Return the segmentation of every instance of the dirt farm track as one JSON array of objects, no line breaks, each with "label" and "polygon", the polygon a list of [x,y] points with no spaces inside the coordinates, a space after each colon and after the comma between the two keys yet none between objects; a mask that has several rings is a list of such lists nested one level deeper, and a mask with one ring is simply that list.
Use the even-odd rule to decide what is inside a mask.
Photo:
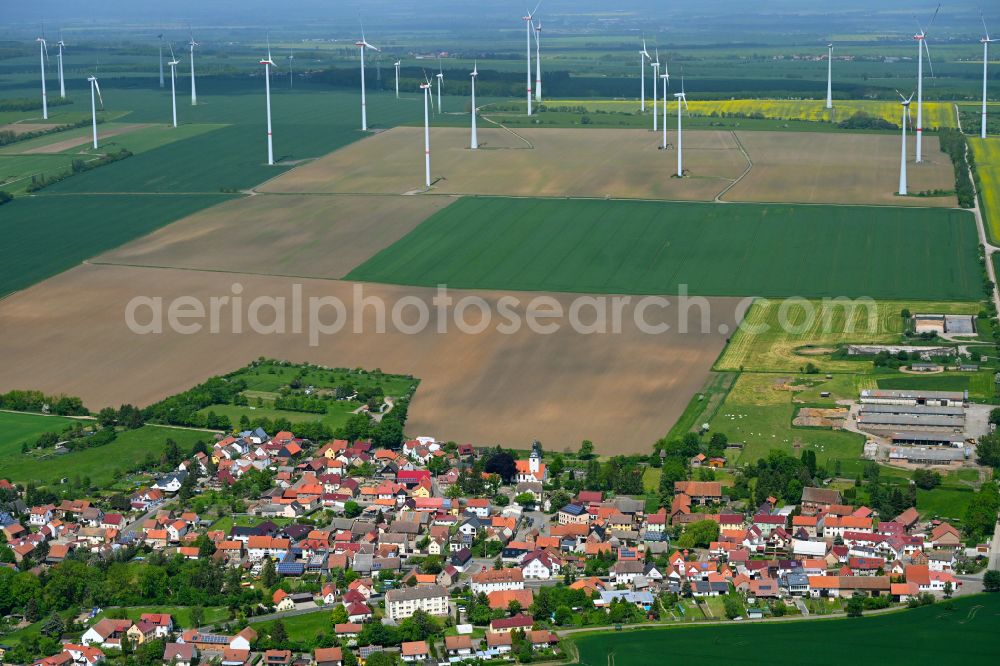
[{"label": "dirt farm track", "polygon": [[[592,439],[602,452],[643,452],[672,425],[704,381],[726,338],[717,332],[719,323],[732,325],[736,299],[711,299],[711,333],[668,334],[650,335],[638,331],[631,316],[625,316],[621,334],[579,335],[564,324],[556,334],[540,335],[522,326],[520,332],[506,336],[492,326],[478,336],[463,333],[450,324],[448,334],[438,334],[434,309],[425,332],[407,336],[390,325],[386,333],[358,335],[348,332],[321,339],[319,346],[309,347],[307,334],[266,335],[255,333],[233,334],[225,318],[219,334],[209,332],[136,335],[124,324],[126,303],[135,296],[160,297],[166,302],[184,294],[207,304],[210,297],[231,295],[233,283],[240,283],[245,304],[259,295],[290,297],[293,283],[302,284],[303,296],[335,296],[349,303],[354,283],[123,266],[83,265],[0,301],[0,366],[0,391],[26,387],[81,396],[91,409],[128,402],[145,405],[263,356],[335,366],[380,368],[388,372],[411,373],[423,380],[411,407],[408,434],[482,443],[483,433],[491,433],[492,442],[524,448],[536,437],[552,448],[577,447],[582,439]],[[434,290],[364,284],[365,296],[379,296],[391,305],[406,295],[430,301]],[[375,330],[375,310],[364,310],[364,330]],[[526,302],[539,294],[514,294],[522,302],[513,310],[523,315]],[[493,305],[503,294],[483,291],[480,295]],[[555,294],[566,309],[571,296]],[[475,324],[476,313],[466,318]]]}]

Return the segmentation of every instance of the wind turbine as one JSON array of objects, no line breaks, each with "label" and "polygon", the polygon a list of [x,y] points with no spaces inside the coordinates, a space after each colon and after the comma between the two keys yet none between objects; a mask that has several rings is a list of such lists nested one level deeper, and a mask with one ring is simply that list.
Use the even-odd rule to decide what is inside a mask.
[{"label": "wind turbine", "polygon": [[477,64],[475,62],[471,77],[471,139],[470,148],[475,151],[478,147],[477,126],[477,116],[476,99],[475,86],[478,75]]},{"label": "wind turbine", "polygon": [[367,123],[366,98],[365,81],[365,50],[369,48],[379,53],[379,49],[370,44],[366,41],[362,23],[361,28],[362,35],[361,40],[357,41],[355,45],[360,48],[361,84],[361,99],[362,121],[362,130],[366,132],[368,128]]},{"label": "wind turbine", "polygon": [[91,85],[93,142],[93,147],[96,151],[98,147],[97,120],[96,115],[96,106],[95,91],[96,93],[96,98],[100,100],[102,111],[104,108],[103,101],[97,79],[95,75],[92,75],[87,79]]},{"label": "wind turbine", "polygon": [[174,54],[171,43],[170,48],[171,58],[168,64],[170,66],[171,74],[171,86],[172,108],[172,117],[173,127],[177,128],[177,115],[176,92],[176,68],[179,63],[179,61]]},{"label": "wind turbine", "polygon": [[194,107],[197,103],[194,55],[195,49],[199,44],[194,39],[191,33],[189,42],[190,56],[190,65],[191,87],[191,103]]},{"label": "wind turbine", "polygon": [[984,31],[984,36],[981,40],[983,47],[983,95],[981,125],[981,138],[985,139],[987,136],[987,81],[988,53],[989,43],[998,40],[992,40],[989,35],[984,18],[981,12],[981,19],[983,23]]},{"label": "wind turbine", "polygon": [[682,119],[681,103],[683,102],[685,110],[688,108],[684,86],[684,79],[682,75],[682,89],[680,93],[675,93],[674,96],[677,100],[677,171],[676,176],[682,179],[683,175],[682,140]]},{"label": "wind turbine", "polygon": [[425,73],[425,83],[419,85],[424,94],[424,122],[425,154],[425,184],[428,189],[431,185],[430,150],[429,127],[429,105],[431,84]]},{"label": "wind turbine", "polygon": [[535,93],[535,101],[541,105],[542,97],[541,72],[540,65],[540,34],[542,30],[541,22],[539,21],[535,29],[536,56],[535,60],[536,66]]},{"label": "wind turbine", "polygon": [[652,60],[647,50],[645,40],[643,37],[643,46],[640,52],[641,82],[641,111],[645,112],[646,108],[645,93],[645,65],[646,59]]},{"label": "wind turbine", "polygon": [[399,78],[400,72],[401,60],[397,60],[394,64],[395,72],[395,93],[397,100],[399,97]]},{"label": "wind turbine", "polygon": [[442,103],[441,94],[443,79],[444,79],[443,70],[440,57],[439,58],[439,72],[436,76],[437,82],[437,90],[438,112],[439,114],[442,113]]},{"label": "wind turbine", "polygon": [[898,194],[902,196],[907,195],[907,167],[906,158],[907,154],[906,145],[906,130],[907,122],[910,118],[910,105],[913,98],[913,93],[907,98],[897,91],[901,99],[902,109],[902,117],[901,121],[902,131],[901,156],[899,186]]},{"label": "wind turbine", "polygon": [[292,89],[293,87],[293,69],[294,53],[292,49],[290,49],[289,54],[286,59],[287,59],[289,68],[289,88]]},{"label": "wind turbine", "polygon": [[541,3],[541,0],[539,2],[536,6],[534,11],[529,12],[521,18],[525,21],[526,29],[527,69],[527,115],[532,116],[532,78],[531,55],[531,46],[533,18]]},{"label": "wind turbine", "polygon": [[163,58],[163,35],[161,32],[158,36],[159,44],[159,86],[161,89],[165,87],[164,75]]},{"label": "wind turbine", "polygon": [[828,79],[827,94],[826,109],[833,109],[832,98],[832,67],[833,45],[831,42],[828,46]]},{"label": "wind turbine", "polygon": [[266,59],[262,59],[259,64],[264,65],[266,102],[267,128],[267,143],[268,165],[274,165],[272,137],[271,105],[270,94],[270,71],[272,67],[276,67],[271,55],[268,38],[268,51]]},{"label": "wind turbine", "polygon": [[41,81],[43,119],[48,119],[48,117],[46,83],[46,74],[45,65],[47,58],[47,44],[43,33],[42,37],[37,38],[37,42],[39,43],[40,51]]},{"label": "wind turbine", "polygon": [[60,38],[57,44],[58,46],[58,53],[57,58],[60,89],[60,98],[65,99],[64,69],[63,66],[63,48],[66,47],[60,33]]},{"label": "wind turbine", "polygon": [[[657,48],[656,53],[656,60],[652,64],[652,68],[654,73],[653,80],[653,131],[656,132],[658,128],[658,83],[660,63]],[[664,86],[664,103],[666,106],[666,89]]]},{"label": "wind turbine", "polygon": [[[915,162],[922,163],[922,135],[923,131],[922,122],[922,101],[923,79],[923,54],[926,53],[932,77],[933,75],[933,69],[926,41],[926,34],[924,29],[920,25],[919,21],[917,21],[919,32],[912,37],[918,42],[918,72],[917,105],[916,148],[916,157]],[[929,29],[933,24],[940,9],[939,3],[928,26]]]},{"label": "wind turbine", "polygon": [[664,74],[660,75],[663,80],[663,115],[662,130],[663,136],[662,145],[662,149],[666,151],[667,145],[667,115],[668,111],[667,96],[667,89],[669,82],[669,75],[667,63],[665,59],[663,63],[664,69]]}]

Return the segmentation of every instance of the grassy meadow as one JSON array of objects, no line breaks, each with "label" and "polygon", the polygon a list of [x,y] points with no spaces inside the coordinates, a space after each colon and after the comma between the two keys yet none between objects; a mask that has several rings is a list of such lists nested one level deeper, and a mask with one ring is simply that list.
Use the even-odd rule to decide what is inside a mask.
[{"label": "grassy meadow", "polygon": [[[976,262],[976,231],[971,215],[951,210],[782,205],[667,203],[626,201],[477,198],[464,198],[426,220],[410,234],[350,272],[347,279],[431,287],[442,283],[454,288],[637,294],[676,294],[686,284],[689,294],[707,296],[771,296],[909,298],[968,300],[979,297],[981,288]],[[955,248],[951,253],[941,254],[940,247]]]},{"label": "grassy meadow", "polygon": [[[0,413],[0,426],[5,427],[0,443],[0,477],[19,483],[36,482],[40,484],[54,484],[64,478],[71,479],[89,477],[92,486],[110,486],[117,472],[126,470],[140,463],[150,456],[159,461],[167,439],[173,439],[183,451],[190,451],[197,440],[211,441],[211,433],[147,425],[135,430],[119,432],[117,438],[108,445],[57,455],[50,450],[32,451],[26,454],[21,452],[21,442],[32,440],[45,431],[60,432],[63,426],[53,421],[51,426],[37,422],[35,415],[15,415]],[[26,435],[17,438],[7,437],[7,426]]]},{"label": "grassy meadow", "polygon": [[762,299],[754,302],[744,318],[744,325],[739,328],[716,363],[716,369],[722,371],[740,370],[766,372],[795,372],[807,363],[812,363],[825,372],[861,372],[862,364],[857,361],[832,359],[829,354],[838,347],[847,343],[897,343],[903,332],[902,309],[908,309],[913,313],[973,314],[979,312],[980,304],[972,302],[875,301],[867,303],[858,302],[853,308],[834,303],[816,300],[786,305]]}]

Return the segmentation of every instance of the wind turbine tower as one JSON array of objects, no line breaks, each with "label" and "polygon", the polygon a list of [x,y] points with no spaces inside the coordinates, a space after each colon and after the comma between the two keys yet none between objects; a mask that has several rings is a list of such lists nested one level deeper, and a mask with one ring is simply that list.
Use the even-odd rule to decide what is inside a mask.
[{"label": "wind turbine tower", "polygon": [[96,93],[96,98],[100,100],[102,111],[104,106],[96,76],[93,75],[87,78],[91,85],[92,111],[92,125],[93,147],[96,151],[98,147],[97,121],[96,114],[96,106],[95,91]]},{"label": "wind turbine tower", "polygon": [[645,112],[646,108],[645,89],[645,63],[647,59],[652,60],[646,48],[645,40],[643,37],[643,46],[640,52],[641,82],[641,111]]},{"label": "wind turbine tower", "polygon": [[272,132],[270,82],[270,68],[275,67],[268,43],[268,51],[266,59],[262,59],[259,64],[264,65],[265,81],[266,103],[267,129],[267,143],[268,165],[274,165],[273,151]]},{"label": "wind turbine tower", "polygon": [[677,171],[676,176],[682,179],[683,175],[682,138],[682,114],[681,105],[683,101],[684,109],[688,108],[684,86],[684,80],[682,76],[682,89],[680,93],[675,93],[674,96],[677,100]]},{"label": "wind turbine tower", "polygon": [[476,81],[478,76],[477,62],[471,74],[471,137],[470,148],[474,150],[478,149],[477,124],[476,91],[475,90]]},{"label": "wind turbine tower", "polygon": [[667,145],[667,115],[668,111],[667,96],[667,90],[669,82],[669,75],[667,62],[665,59],[663,63],[665,73],[660,76],[663,80],[663,108],[662,131],[662,149],[666,151]]},{"label": "wind turbine tower", "polygon": [[48,119],[46,82],[46,73],[45,66],[47,58],[47,43],[43,35],[35,40],[39,43],[40,53],[41,78],[42,100],[43,119]]},{"label": "wind turbine tower", "polygon": [[395,72],[395,94],[397,99],[399,99],[399,81],[401,61],[397,60],[394,64]]},{"label": "wind turbine tower", "polygon": [[365,87],[365,53],[366,49],[371,49],[379,53],[379,49],[375,47],[367,42],[364,33],[363,24],[361,28],[362,33],[362,37],[356,44],[360,49],[361,83],[361,100],[362,122],[362,130],[367,132],[366,90]]},{"label": "wind turbine tower", "polygon": [[907,168],[906,131],[907,123],[910,118],[910,105],[913,98],[913,94],[908,98],[903,97],[902,94],[897,92],[900,96],[902,107],[902,114],[901,123],[902,131],[901,152],[900,173],[898,195],[905,196],[908,194],[907,189]]},{"label": "wind turbine tower", "polygon": [[525,22],[526,30],[527,75],[527,115],[532,116],[532,83],[531,48],[533,17],[542,2],[540,0],[534,11],[526,13],[526,15],[522,17]]},{"label": "wind turbine tower", "polygon": [[442,92],[442,86],[444,77],[443,72],[443,67],[439,56],[439,73],[435,75],[437,82],[437,98],[438,114],[442,113],[442,100],[441,96]]},{"label": "wind turbine tower", "polygon": [[190,65],[191,87],[191,102],[192,106],[196,106],[197,102],[195,70],[194,55],[195,49],[199,44],[194,40],[193,33],[190,37],[189,45],[190,53]]},{"label": "wind turbine tower", "polygon": [[57,44],[58,48],[57,60],[58,64],[58,70],[60,89],[60,97],[65,100],[65,90],[63,60],[63,51],[65,44],[60,35],[60,39]]},{"label": "wind turbine tower", "polygon": [[833,46],[831,42],[828,46],[828,77],[827,94],[826,109],[833,109],[832,98],[832,68]]},{"label": "wind turbine tower", "polygon": [[431,83],[425,76],[425,83],[419,85],[424,94],[424,127],[425,149],[425,185],[429,188],[431,184],[429,125],[429,111]]},{"label": "wind turbine tower", "polygon": [[179,62],[172,49],[172,45],[170,45],[171,58],[168,64],[170,66],[171,74],[171,88],[172,110],[172,122],[175,129],[178,125],[177,120],[176,87],[176,68]]},{"label": "wind turbine tower", "polygon": [[[656,60],[652,62],[652,68],[654,73],[653,78],[653,130],[655,133],[658,129],[658,83],[660,63],[657,49],[656,54]],[[666,104],[666,89],[664,86],[664,104]]]},{"label": "wind turbine tower", "polygon": [[[916,163],[922,163],[922,136],[923,132],[922,121],[923,64],[923,55],[926,53],[932,76],[933,76],[933,69],[926,40],[926,34],[924,29],[920,25],[918,20],[918,33],[912,38],[918,42],[918,72],[917,105],[916,148]],[[929,29],[933,24],[940,9],[940,4],[939,4],[928,26]]]},{"label": "wind turbine tower", "polygon": [[541,22],[539,21],[535,27],[535,33],[536,55],[535,61],[536,67],[535,90],[535,101],[540,105],[542,101],[542,87],[540,61],[540,34],[542,30]]},{"label": "wind turbine tower", "polygon": [[289,69],[289,88],[293,89],[294,85],[293,78],[293,73],[294,53],[291,48],[287,57]]},{"label": "wind turbine tower", "polygon": [[987,81],[989,44],[993,41],[990,37],[986,26],[984,17],[981,14],[984,30],[984,36],[981,40],[983,47],[983,94],[981,124],[981,138],[985,139],[987,136]]}]

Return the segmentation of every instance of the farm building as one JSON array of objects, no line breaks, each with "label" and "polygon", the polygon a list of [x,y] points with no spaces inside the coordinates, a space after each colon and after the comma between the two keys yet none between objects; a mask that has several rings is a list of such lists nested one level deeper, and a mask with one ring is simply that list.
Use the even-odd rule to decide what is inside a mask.
[{"label": "farm building", "polygon": [[872,414],[862,411],[858,416],[857,422],[860,428],[867,431],[884,430],[892,430],[903,428],[922,431],[941,432],[960,432],[964,429],[966,421],[964,415],[958,416],[946,416],[919,414]]},{"label": "farm building", "polygon": [[849,355],[864,356],[875,356],[882,352],[886,352],[894,356],[901,352],[905,352],[909,354],[917,353],[923,360],[928,360],[934,357],[947,356],[954,355],[955,351],[953,348],[945,347],[910,346],[904,345],[847,345],[847,351]]},{"label": "farm building", "polygon": [[940,432],[895,431],[889,436],[894,445],[907,446],[911,445],[918,446],[940,446],[960,448],[964,446],[965,442],[959,434]]},{"label": "farm building", "polygon": [[960,462],[966,459],[968,455],[968,449],[944,448],[938,447],[934,448],[911,446],[899,446],[890,449],[889,458],[890,462],[897,462],[924,465],[948,465],[954,462]]},{"label": "farm building", "polygon": [[963,407],[968,405],[968,392],[950,391],[891,390],[867,389],[861,391],[860,400],[862,404],[929,406],[940,406]]}]

